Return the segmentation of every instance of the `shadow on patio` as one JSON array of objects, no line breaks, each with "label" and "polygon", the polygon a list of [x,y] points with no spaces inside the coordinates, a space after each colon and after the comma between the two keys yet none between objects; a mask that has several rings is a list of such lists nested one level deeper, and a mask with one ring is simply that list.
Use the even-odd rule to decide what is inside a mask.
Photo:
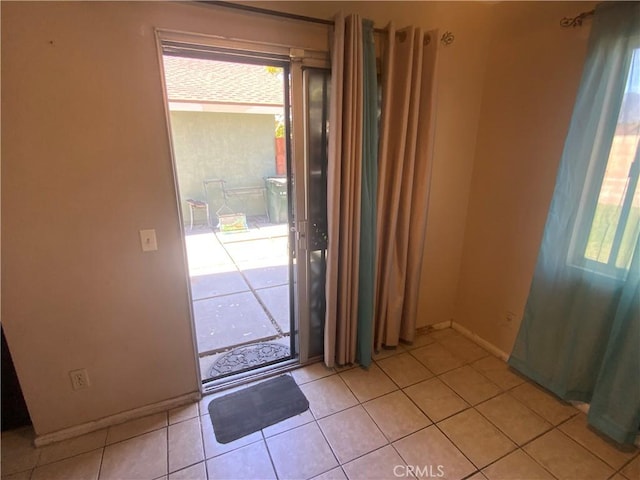
[{"label": "shadow on patio", "polygon": [[[248,232],[222,233],[203,227],[190,230],[186,228],[186,245],[189,267],[197,342],[201,368],[202,380],[218,377],[251,366],[289,356],[290,334],[289,306],[288,237],[287,224],[275,225],[263,222],[251,221]],[[261,344],[260,348],[240,348],[246,345]]]}]

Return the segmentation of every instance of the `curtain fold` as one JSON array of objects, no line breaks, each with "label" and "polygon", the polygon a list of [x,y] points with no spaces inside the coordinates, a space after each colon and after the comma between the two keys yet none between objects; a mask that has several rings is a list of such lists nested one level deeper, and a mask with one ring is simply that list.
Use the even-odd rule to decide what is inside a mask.
[{"label": "curtain fold", "polygon": [[605,353],[595,384],[588,415],[588,422],[621,443],[633,444],[639,434],[640,420],[640,333],[640,242],[637,242],[628,277],[623,289],[614,318]]},{"label": "curtain fold", "polygon": [[332,65],[329,144],[327,176],[327,201],[328,235],[325,338],[324,355],[326,365],[353,363],[356,359],[358,324],[361,210],[363,138],[363,72],[364,54],[362,38],[362,22],[360,16],[352,15],[346,18],[340,13],[335,19],[332,49]]},{"label": "curtain fold", "polygon": [[363,143],[361,205],[358,311],[358,326],[356,359],[363,367],[368,367],[372,360],[374,316],[375,272],[376,226],[378,167],[378,91],[373,21],[363,19]]},{"label": "curtain fold", "polygon": [[375,315],[375,347],[398,345],[399,339],[413,341],[415,334],[418,295],[428,207],[429,184],[433,153],[433,141],[435,130],[435,76],[437,45],[431,38],[436,38],[435,33],[426,34],[420,28],[408,27],[398,31],[391,23],[388,28],[383,63],[383,85],[380,135],[376,265],[377,263]]},{"label": "curtain fold", "polygon": [[598,6],[594,18],[584,70],[557,178],[553,197],[523,319],[509,362],[515,368],[564,399],[592,402],[588,421],[619,442],[633,442],[640,426],[640,306],[638,302],[638,277],[640,269],[638,238],[640,205],[637,188],[637,151],[640,134],[640,114],[630,115],[625,103],[629,93],[640,95],[640,80],[633,80],[632,73],[640,68],[640,3],[605,3]]},{"label": "curtain fold", "polygon": [[429,42],[436,34],[426,35],[421,29],[409,27],[397,33],[392,24],[384,41],[383,85],[380,127],[378,123],[378,90],[373,23],[356,15],[345,16],[340,14],[335,18],[332,48],[332,73],[327,197],[328,235],[325,336],[325,362],[328,366],[357,362],[364,367],[370,366],[374,347],[397,345],[400,337],[411,342],[415,334],[417,303],[425,232],[434,131],[436,42]]}]

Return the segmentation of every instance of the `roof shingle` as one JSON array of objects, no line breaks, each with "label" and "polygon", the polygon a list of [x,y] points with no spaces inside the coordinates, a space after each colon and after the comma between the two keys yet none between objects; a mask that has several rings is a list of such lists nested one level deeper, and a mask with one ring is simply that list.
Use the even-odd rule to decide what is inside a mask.
[{"label": "roof shingle", "polygon": [[233,104],[270,105],[284,105],[284,91],[282,69],[272,70],[266,66],[163,55],[168,100],[172,101]]}]

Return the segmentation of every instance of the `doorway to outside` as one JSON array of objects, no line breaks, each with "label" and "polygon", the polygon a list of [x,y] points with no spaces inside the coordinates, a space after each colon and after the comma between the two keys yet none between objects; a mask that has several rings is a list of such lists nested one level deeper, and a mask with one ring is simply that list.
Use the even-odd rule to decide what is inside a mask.
[{"label": "doorway to outside", "polygon": [[197,345],[202,381],[207,382],[296,358],[296,349],[293,307],[293,280],[290,180],[285,139],[288,128],[288,67],[286,63],[248,57],[241,58],[172,50],[171,46],[163,45],[163,60],[177,187],[183,223]]}]

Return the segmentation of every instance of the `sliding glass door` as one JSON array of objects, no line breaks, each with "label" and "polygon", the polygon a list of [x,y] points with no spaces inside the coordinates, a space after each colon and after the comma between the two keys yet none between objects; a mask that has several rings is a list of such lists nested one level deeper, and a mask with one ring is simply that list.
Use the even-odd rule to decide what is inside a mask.
[{"label": "sliding glass door", "polygon": [[327,159],[329,120],[330,71],[326,69],[310,68],[304,71],[305,88],[306,152],[306,171],[308,206],[308,282],[308,323],[309,327],[308,356],[314,358],[323,355],[325,313],[326,309],[325,295],[327,240]]},{"label": "sliding glass door", "polygon": [[322,354],[324,315],[324,278],[326,243],[326,158],[328,90],[328,71],[321,69],[327,61],[317,53],[308,59],[304,51],[217,40],[205,44],[193,43],[160,34],[168,117],[173,151],[177,197],[180,207],[191,291],[193,327],[203,383],[224,382],[232,378],[309,360]]}]

